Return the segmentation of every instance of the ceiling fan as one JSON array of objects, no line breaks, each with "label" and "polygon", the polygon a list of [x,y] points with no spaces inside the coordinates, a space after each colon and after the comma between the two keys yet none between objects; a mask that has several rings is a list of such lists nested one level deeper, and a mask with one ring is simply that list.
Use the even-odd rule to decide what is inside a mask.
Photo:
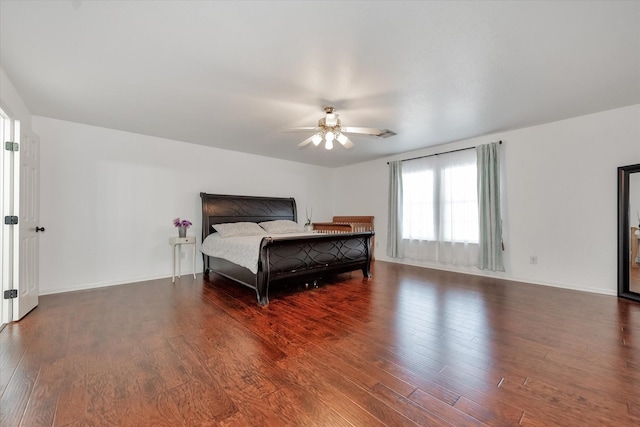
[{"label": "ceiling fan", "polygon": [[353,147],[353,142],[344,134],[359,134],[384,138],[396,135],[396,133],[387,129],[382,129],[359,127],[350,127],[342,126],[339,115],[334,113],[334,107],[328,106],[324,108],[326,116],[320,119],[316,127],[299,127],[291,129],[293,131],[317,131],[314,135],[299,143],[297,147],[303,147],[312,142],[316,147],[324,140],[326,149],[331,151],[335,139],[346,148],[349,149]]}]

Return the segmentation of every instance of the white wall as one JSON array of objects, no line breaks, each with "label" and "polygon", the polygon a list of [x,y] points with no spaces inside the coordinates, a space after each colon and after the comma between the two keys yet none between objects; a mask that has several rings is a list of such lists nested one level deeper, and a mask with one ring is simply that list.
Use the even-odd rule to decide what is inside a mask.
[{"label": "white wall", "polygon": [[[376,215],[376,259],[391,261],[386,255],[388,203],[388,167],[386,162],[503,140],[502,151],[505,168],[504,228],[506,272],[492,275],[509,279],[616,295],[617,225],[617,166],[640,163],[640,104],[618,109],[537,126],[470,139],[402,155],[337,169],[334,173],[334,215]],[[538,265],[529,264],[530,256],[538,256]],[[473,268],[456,270],[486,275]],[[443,268],[438,265],[426,263],[422,265]]]},{"label": "white wall", "polygon": [[[171,253],[167,238],[178,234],[171,221],[176,217],[189,219],[195,224],[188,234],[197,236],[199,248],[201,229],[201,215],[200,192],[228,194],[294,197],[297,203],[299,222],[305,223],[305,207],[312,207],[315,221],[330,220],[332,208],[330,169],[207,147],[176,141],[34,116],[33,123],[41,139],[41,224],[47,228],[40,241],[40,292],[46,294],[171,276]],[[184,251],[182,271],[191,272],[192,256]],[[202,257],[197,255],[197,271],[202,272]]]},{"label": "white wall", "polygon": [[22,132],[31,132],[31,123],[32,117],[30,111],[2,68],[0,66],[0,106],[4,109],[6,113],[11,114],[13,118],[21,121]]}]

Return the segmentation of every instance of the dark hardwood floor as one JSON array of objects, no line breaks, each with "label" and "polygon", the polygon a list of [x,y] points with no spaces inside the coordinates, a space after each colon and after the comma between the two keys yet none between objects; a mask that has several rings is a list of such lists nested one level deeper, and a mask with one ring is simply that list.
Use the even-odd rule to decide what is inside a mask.
[{"label": "dark hardwood floor", "polygon": [[22,321],[8,325],[0,334],[0,426],[197,425],[244,426],[401,426],[452,425],[615,426],[640,425],[640,304],[612,297],[386,263],[377,261],[369,281],[359,272],[347,273],[332,282],[322,282],[319,289],[289,288],[271,291],[271,304],[263,309],[256,304],[254,291],[213,275],[211,283],[185,275],[174,284],[168,279],[41,297],[39,306]]}]

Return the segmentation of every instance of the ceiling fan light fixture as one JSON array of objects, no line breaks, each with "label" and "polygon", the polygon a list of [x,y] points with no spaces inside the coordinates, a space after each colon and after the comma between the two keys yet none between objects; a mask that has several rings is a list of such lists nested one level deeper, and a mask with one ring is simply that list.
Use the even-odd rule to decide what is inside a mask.
[{"label": "ceiling fan light fixture", "polygon": [[367,136],[372,136],[380,138],[386,138],[397,134],[387,129],[343,126],[339,118],[339,114],[335,114],[333,106],[324,107],[325,117],[320,118],[316,127],[305,127],[293,128],[294,131],[307,131],[312,130],[318,132],[297,145],[303,147],[311,143],[318,147],[324,141],[326,150],[332,150],[336,139],[344,148],[349,149],[353,148],[354,144],[346,134],[359,134]]},{"label": "ceiling fan light fixture", "polygon": [[332,141],[335,139],[335,135],[333,131],[329,131],[325,134],[325,138],[327,142]]}]

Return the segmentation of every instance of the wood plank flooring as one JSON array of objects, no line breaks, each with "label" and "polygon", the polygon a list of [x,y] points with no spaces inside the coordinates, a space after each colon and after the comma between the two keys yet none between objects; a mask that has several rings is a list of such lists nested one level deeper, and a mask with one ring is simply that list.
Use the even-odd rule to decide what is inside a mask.
[{"label": "wood plank flooring", "polygon": [[611,297],[375,261],[372,280],[363,279],[360,271],[323,281],[318,289],[295,287],[271,290],[271,304],[263,309],[256,304],[254,291],[213,275],[209,282],[186,275],[172,283],[168,279],[41,297],[40,306],[20,322],[9,324],[0,334],[0,426],[174,426],[191,425],[234,426],[602,426],[640,426],[640,304]]}]

